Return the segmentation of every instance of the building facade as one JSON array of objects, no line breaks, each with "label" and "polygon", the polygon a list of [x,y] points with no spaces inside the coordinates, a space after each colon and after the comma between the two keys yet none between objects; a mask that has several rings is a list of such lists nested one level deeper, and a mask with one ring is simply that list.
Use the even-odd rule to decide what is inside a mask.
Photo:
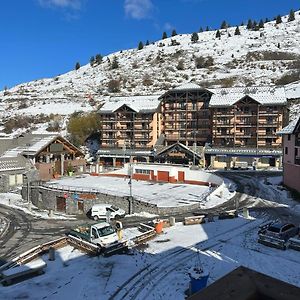
[{"label": "building facade", "polygon": [[279,135],[283,136],[283,181],[285,185],[294,190],[300,193],[300,117],[298,117],[287,126],[280,131]]},{"label": "building facade", "polygon": [[148,161],[151,154],[151,150],[157,142],[161,134],[162,123],[160,109],[160,102],[158,94],[149,96],[115,97],[113,97],[102,106],[99,111],[101,122],[101,136],[100,149],[98,152],[98,158],[102,164],[118,166],[127,162],[131,159],[137,161]]},{"label": "building facade", "polygon": [[[155,154],[160,153],[166,148],[179,142],[200,155],[205,152],[205,163],[201,164],[215,168],[230,168],[242,163],[255,167],[280,166],[282,151],[282,138],[276,134],[286,125],[288,117],[287,100],[284,88],[262,87],[205,89],[193,83],[187,83],[168,91],[160,96],[112,97],[99,111],[102,123],[102,133],[100,150],[97,152],[101,162],[116,165],[122,165],[134,156],[136,161],[150,161],[155,160]],[[179,161],[177,157],[173,162]]]},{"label": "building facade", "polygon": [[282,138],[276,134],[280,130],[286,125],[288,115],[286,106],[287,102],[284,89],[282,88],[258,87],[253,87],[249,88],[235,88],[214,90],[210,103],[212,118],[212,140],[211,147],[206,148],[206,153],[211,159],[210,164],[216,168],[230,168],[242,162],[254,167],[265,166],[279,166],[280,162]]},{"label": "building facade", "polygon": [[167,146],[177,142],[183,143],[187,146],[193,146],[194,144],[198,146],[203,146],[211,140],[211,116],[209,106],[209,104],[212,93],[208,90],[202,88],[196,84],[192,83],[188,83],[175,88],[167,92],[160,97],[161,102],[162,124],[162,129],[164,136],[164,145]]}]

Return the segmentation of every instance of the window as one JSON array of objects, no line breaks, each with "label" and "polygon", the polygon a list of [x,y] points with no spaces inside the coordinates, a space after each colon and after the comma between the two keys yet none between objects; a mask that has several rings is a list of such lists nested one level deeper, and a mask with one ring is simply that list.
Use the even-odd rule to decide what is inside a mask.
[{"label": "window", "polygon": [[285,155],[289,154],[288,153],[288,147],[285,147]]},{"label": "window", "polygon": [[145,174],[149,175],[150,174],[150,170],[142,169],[137,169],[136,168],[135,173],[140,174]]},{"label": "window", "polygon": [[291,134],[288,134],[288,141],[292,140],[291,139]]}]

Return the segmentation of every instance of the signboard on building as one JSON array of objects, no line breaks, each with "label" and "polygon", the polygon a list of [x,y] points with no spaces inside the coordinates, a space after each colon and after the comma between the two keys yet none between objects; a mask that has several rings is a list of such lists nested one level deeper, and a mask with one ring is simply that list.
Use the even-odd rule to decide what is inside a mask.
[{"label": "signboard on building", "polygon": [[50,152],[52,153],[63,152],[63,144],[59,143],[54,143],[50,145]]}]

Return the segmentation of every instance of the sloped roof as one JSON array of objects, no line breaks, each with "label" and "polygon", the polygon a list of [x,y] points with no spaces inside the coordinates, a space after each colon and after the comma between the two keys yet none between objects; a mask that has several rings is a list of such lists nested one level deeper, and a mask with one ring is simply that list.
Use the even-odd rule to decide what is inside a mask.
[{"label": "sloped roof", "polygon": [[160,103],[159,96],[161,95],[148,95],[144,96],[135,96],[115,97],[111,97],[99,110],[100,113],[110,113],[114,112],[120,108],[124,105],[128,106],[130,108],[136,112],[155,112],[157,109]]},{"label": "sloped roof", "polygon": [[293,300],[300,299],[300,288],[280,280],[247,268],[243,266],[242,265],[216,281],[207,287],[199,291],[186,299],[191,300],[209,300],[213,299],[218,300],[246,300],[250,299],[257,300],[262,299],[285,300]]},{"label": "sloped roof", "polygon": [[231,106],[246,96],[248,96],[262,105],[282,105],[286,104],[287,100],[284,88],[266,87],[247,87],[245,88],[230,88],[214,89],[212,90],[213,94],[210,101],[210,107],[222,107]]},{"label": "sloped roof", "polygon": [[198,85],[194,83],[190,82],[186,83],[185,83],[174,88],[173,90],[191,90],[204,89],[202,88]]},{"label": "sloped roof", "polygon": [[2,156],[3,157],[16,157],[19,155],[25,155],[34,156],[46,147],[57,139],[61,139],[70,145],[74,148],[80,153],[82,153],[77,147],[73,145],[64,138],[59,135],[45,135],[41,136],[41,135],[36,136],[34,135],[30,135],[31,139],[25,138],[26,143],[20,143],[22,142],[18,143],[22,145],[12,148],[6,151]]},{"label": "sloped roof", "polygon": [[284,90],[285,88],[286,95],[288,99],[300,99],[300,81],[298,81],[285,85]]},{"label": "sloped roof", "polygon": [[292,121],[285,127],[276,133],[279,135],[289,134],[293,134],[298,124],[299,127],[300,123],[300,117],[297,118]]},{"label": "sloped roof", "polygon": [[18,157],[11,157],[7,158],[1,157],[0,160],[0,172],[12,171],[19,170],[25,170],[28,163],[26,159],[25,158],[21,156],[16,156]]},{"label": "sloped roof", "polygon": [[168,146],[159,152],[158,151],[157,156],[160,156],[165,153],[169,152],[172,148],[176,148],[177,146],[187,152],[193,154],[191,155],[196,154],[194,155],[198,157],[198,158],[202,158],[201,157],[198,153],[194,151],[190,148],[179,142],[177,142],[173,144]]}]

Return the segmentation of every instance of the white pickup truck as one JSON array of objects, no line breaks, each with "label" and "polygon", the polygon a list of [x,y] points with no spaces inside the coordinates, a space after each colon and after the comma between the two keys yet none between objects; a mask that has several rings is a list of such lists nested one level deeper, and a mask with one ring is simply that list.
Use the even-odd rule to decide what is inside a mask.
[{"label": "white pickup truck", "polygon": [[127,248],[126,242],[120,242],[117,235],[116,231],[109,223],[105,222],[101,222],[93,225],[85,225],[79,226],[71,230],[68,234],[69,238],[75,237],[80,239],[86,242],[91,243],[98,246],[99,252],[105,255],[114,253],[119,252],[126,252]]}]

